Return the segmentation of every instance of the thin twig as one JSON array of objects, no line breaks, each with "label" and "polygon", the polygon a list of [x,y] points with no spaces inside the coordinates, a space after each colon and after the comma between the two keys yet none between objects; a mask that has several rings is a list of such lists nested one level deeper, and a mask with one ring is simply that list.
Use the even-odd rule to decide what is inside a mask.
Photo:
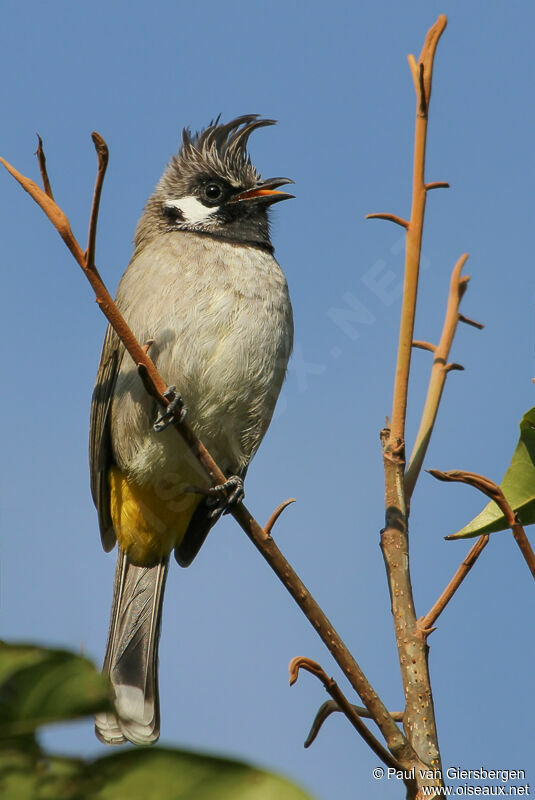
[{"label": "thin twig", "polygon": [[267,522],[264,528],[264,531],[267,536],[270,536],[273,527],[284,510],[291,504],[296,502],[296,498],[289,498],[282,502],[273,512]]},{"label": "thin twig", "polygon": [[406,229],[409,227],[409,222],[406,220],[396,215],[388,213],[372,213],[366,215],[365,219],[380,219],[392,222],[401,226]]},{"label": "thin twig", "polygon": [[[231,513],[292,596],[329,650],[372,716],[382,733],[391,752],[404,766],[419,763],[415,752],[390,716],[386,708],[331,623],[277,547],[274,541],[257,522],[242,502],[231,507]],[[55,202],[32,181],[21,174],[1,157],[0,162],[41,207],[61,236],[77,262],[81,266],[95,293],[97,303],[116,332],[135,363],[146,390],[155,398],[161,407],[166,408],[170,400],[163,395],[167,387],[145,349],[136,339],[118,309],[106,288],[96,268],[89,268],[85,255],[73,234],[67,217]],[[174,419],[173,424],[203,467],[214,486],[225,482],[225,476],[187,422]]]},{"label": "thin twig", "polygon": [[[533,577],[535,578],[535,554],[522,526],[500,487],[490,479],[477,473],[456,470],[444,472],[437,470],[429,470],[430,475],[440,480],[466,483],[476,488],[496,503],[502,512],[524,557]],[[446,536],[446,540],[455,539],[455,536]]]},{"label": "thin twig", "polygon": [[[316,738],[325,720],[332,714],[336,712],[343,712],[335,700],[331,699],[326,701],[320,706],[312,723],[310,730],[304,743],[305,748],[309,748]],[[362,718],[370,719],[371,716],[366,708],[353,704],[351,704],[356,714]],[[396,712],[390,712],[391,717],[397,722],[403,722],[404,711]]]},{"label": "thin twig", "polygon": [[318,663],[305,657],[295,657],[289,664],[290,685],[294,685],[298,678],[299,670],[303,669],[314,675],[321,681],[329,695],[333,698],[337,705],[372,750],[387,766],[397,770],[401,769],[399,762],[388,752],[367,727],[351,703],[347,699],[333,678],[329,677]]},{"label": "thin twig", "polygon": [[478,322],[462,314],[459,314],[459,321],[474,327],[480,330],[481,330],[485,327],[484,324]]},{"label": "thin twig", "polygon": [[459,319],[459,304],[467,285],[467,276],[461,277],[461,272],[469,255],[463,254],[458,260],[452,272],[446,312],[440,342],[435,349],[433,362],[426,399],[418,431],[405,477],[405,488],[407,499],[411,497],[425,457],[436,419],[447,375],[452,369],[459,368],[459,365],[448,365],[447,361]]},{"label": "thin twig", "polygon": [[426,615],[418,620],[418,627],[426,637],[435,629],[434,626],[436,621],[446,606],[450,601],[473,566],[490,539],[488,534],[483,534],[472,547],[448,584],[440,596]]},{"label": "thin twig", "polygon": [[87,269],[94,269],[95,248],[97,224],[101,194],[104,179],[108,163],[109,155],[107,144],[100,134],[94,131],[92,134],[92,139],[97,153],[98,165],[89,224],[88,241],[86,255]]},{"label": "thin twig", "polygon": [[436,346],[426,341],[420,340],[413,340],[412,346],[419,349],[423,349],[434,353],[436,350]]},{"label": "thin twig", "polygon": [[46,165],[46,159],[43,147],[42,137],[37,133],[38,141],[38,147],[36,153],[40,170],[44,190],[48,197],[53,200],[53,194],[48,175]]},{"label": "thin twig", "polygon": [[442,188],[450,188],[450,184],[447,182],[433,182],[429,183],[425,183],[425,189],[428,191],[437,189]]},{"label": "thin twig", "polygon": [[407,231],[404,286],[393,404],[391,435],[394,441],[404,440],[404,435],[407,397],[419,272],[422,236],[426,202],[425,169],[425,158],[429,104],[431,95],[431,83],[434,58],[438,41],[447,24],[446,17],[442,14],[428,32],[417,66],[414,60],[410,61],[417,94],[417,116],[416,120],[413,177],[413,188],[410,221]]}]

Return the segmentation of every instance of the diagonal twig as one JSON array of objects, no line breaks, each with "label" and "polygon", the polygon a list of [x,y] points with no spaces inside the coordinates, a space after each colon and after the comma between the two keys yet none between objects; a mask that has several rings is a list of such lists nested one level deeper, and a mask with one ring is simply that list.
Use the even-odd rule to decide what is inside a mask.
[{"label": "diagonal twig", "polygon": [[43,144],[41,136],[37,133],[38,141],[38,147],[36,153],[40,170],[44,190],[48,197],[50,197],[53,201],[53,194],[47,171],[45,154],[43,148]]},{"label": "diagonal twig", "polygon": [[[324,702],[319,708],[313,721],[308,735],[304,743],[304,747],[308,748],[316,738],[325,720],[333,713],[338,712],[342,712],[342,710],[335,700],[331,699]],[[351,704],[356,714],[362,718],[371,718],[367,709],[361,706]],[[398,722],[403,722],[404,712],[390,712],[391,718]]]},{"label": "diagonal twig", "polygon": [[434,629],[434,625],[438,618],[452,598],[471,569],[488,542],[489,538],[489,534],[483,534],[472,547],[448,584],[440,596],[426,615],[418,620],[417,626],[422,633],[426,638]]},{"label": "diagonal twig", "polygon": [[389,213],[377,212],[379,213],[370,213],[366,215],[365,219],[379,219],[392,222],[408,230],[409,225],[408,221],[396,215]]},{"label": "diagonal twig", "polygon": [[428,389],[420,424],[405,476],[405,489],[407,498],[410,499],[420,472],[434,427],[447,375],[452,369],[459,368],[459,365],[448,364],[448,357],[460,317],[459,312],[459,305],[468,285],[469,277],[460,275],[468,257],[467,253],[463,254],[458,260],[452,272],[446,312],[441,337],[438,345],[434,349],[434,355]]},{"label": "diagonal twig", "polygon": [[87,268],[94,269],[96,234],[102,188],[109,158],[109,153],[107,145],[102,136],[96,132],[92,132],[92,139],[97,153],[98,165],[89,224],[88,241],[86,256]]},{"label": "diagonal twig", "polygon": [[290,685],[294,685],[298,678],[299,670],[304,669],[317,677],[340,709],[372,750],[387,766],[399,770],[400,764],[383,746],[371,732],[362,720],[355,708],[347,699],[333,678],[329,677],[318,663],[306,657],[294,657],[289,664]]}]

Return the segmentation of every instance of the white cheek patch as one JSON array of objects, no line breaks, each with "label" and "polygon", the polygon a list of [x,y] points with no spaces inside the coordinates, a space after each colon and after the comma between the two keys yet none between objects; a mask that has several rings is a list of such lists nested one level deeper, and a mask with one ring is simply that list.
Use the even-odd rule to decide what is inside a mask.
[{"label": "white cheek patch", "polygon": [[192,196],[188,196],[177,200],[165,200],[165,206],[175,208],[181,211],[185,222],[193,224],[204,222],[216,212],[218,211],[218,207],[207,208],[197,197]]}]

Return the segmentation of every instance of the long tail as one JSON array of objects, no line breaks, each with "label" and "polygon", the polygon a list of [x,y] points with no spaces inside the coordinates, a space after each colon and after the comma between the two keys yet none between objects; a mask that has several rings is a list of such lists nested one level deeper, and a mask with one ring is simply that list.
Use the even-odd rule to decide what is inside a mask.
[{"label": "long tail", "polygon": [[95,731],[99,739],[106,744],[121,744],[127,740],[140,745],[153,743],[159,738],[160,722],[158,683],[158,643],[160,634],[162,603],[168,565],[167,559],[151,567],[139,567],[131,564],[123,552],[119,550],[116,571],[109,633],[103,671],[109,674],[115,693],[116,713],[103,713],[95,716]]}]

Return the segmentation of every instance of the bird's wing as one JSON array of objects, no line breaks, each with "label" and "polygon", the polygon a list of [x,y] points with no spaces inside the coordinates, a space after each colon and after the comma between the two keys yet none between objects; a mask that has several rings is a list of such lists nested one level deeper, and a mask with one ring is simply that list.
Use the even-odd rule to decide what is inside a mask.
[{"label": "bird's wing", "polygon": [[102,543],[105,551],[110,551],[114,546],[116,538],[111,519],[109,492],[107,478],[109,468],[113,461],[110,430],[110,417],[111,403],[118,372],[124,355],[124,348],[112,327],[108,326],[104,342],[91,405],[89,450],[91,485],[92,496],[97,509]]},{"label": "bird's wing", "polygon": [[[214,506],[213,498],[205,498],[198,505],[192,517],[186,532],[180,544],[176,547],[174,552],[176,561],[180,566],[185,567],[189,566],[197,555],[207,536],[211,529],[225,511],[225,505]],[[248,468],[247,466],[237,473],[244,480]]]}]

